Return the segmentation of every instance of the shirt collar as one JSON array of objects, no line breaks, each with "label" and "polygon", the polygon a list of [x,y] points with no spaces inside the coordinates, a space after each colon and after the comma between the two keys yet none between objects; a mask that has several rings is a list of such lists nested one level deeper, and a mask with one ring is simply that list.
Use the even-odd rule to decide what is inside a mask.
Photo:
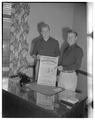
[{"label": "shirt collar", "polygon": [[42,42],[43,40],[46,44],[49,40],[50,42],[50,36],[49,38],[46,42],[42,37]]},{"label": "shirt collar", "polygon": [[70,46],[69,44],[70,49],[71,48],[74,48],[76,45],[76,43]]}]

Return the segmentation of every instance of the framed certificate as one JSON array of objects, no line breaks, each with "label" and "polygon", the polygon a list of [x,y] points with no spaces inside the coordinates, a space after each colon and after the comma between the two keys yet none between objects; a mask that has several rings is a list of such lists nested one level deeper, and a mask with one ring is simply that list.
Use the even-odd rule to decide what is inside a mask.
[{"label": "framed certificate", "polygon": [[39,70],[37,83],[42,85],[55,86],[56,82],[57,67],[58,63],[58,57],[43,56],[42,57],[41,55],[40,60]]}]

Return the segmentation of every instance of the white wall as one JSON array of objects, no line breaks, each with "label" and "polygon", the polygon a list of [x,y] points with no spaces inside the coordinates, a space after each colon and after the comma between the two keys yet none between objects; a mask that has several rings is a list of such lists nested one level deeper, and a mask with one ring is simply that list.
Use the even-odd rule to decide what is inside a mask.
[{"label": "white wall", "polygon": [[[87,71],[87,19],[86,8],[86,4],[80,3],[76,3],[74,6],[74,15],[73,28],[76,32],[77,30],[78,36],[78,43],[83,50],[84,55],[83,58],[81,68],[81,70],[86,71]],[[82,90],[83,93],[84,91],[84,94],[87,94],[87,76],[81,75],[80,73],[78,81],[78,88]]]},{"label": "white wall", "polygon": [[51,36],[57,39],[57,41],[58,39],[60,46],[63,41],[62,36],[62,28],[65,27],[71,27],[72,29],[73,21],[73,12],[74,6],[73,8],[74,4],[72,3],[31,3],[31,11],[29,17],[29,21],[30,29],[28,37],[29,42],[31,42],[32,39],[38,36],[37,27],[37,23],[40,23],[38,22],[43,21],[50,25],[51,31]]},{"label": "white wall", "polygon": [[87,71],[87,20],[86,9],[86,5],[82,3],[76,3],[74,6],[74,16],[73,25],[73,29],[78,32],[78,44],[82,47],[84,54],[83,61],[81,67],[82,70]]},{"label": "white wall", "polygon": [[[81,68],[82,70],[87,71],[87,47],[86,32],[87,28],[86,27],[86,8],[84,4],[82,3],[31,3],[31,11],[29,17],[29,21],[30,29],[28,37],[29,46],[33,38],[34,38],[38,36],[37,27],[37,23],[43,21],[49,24],[51,29],[51,36],[57,39],[58,40],[60,45],[61,45],[64,40],[63,41],[62,34],[62,28],[68,27],[72,28],[76,31],[78,32],[78,44],[82,47],[84,54],[84,55]],[[78,84],[78,88],[82,90],[85,94],[87,90],[87,78],[80,74]]]}]

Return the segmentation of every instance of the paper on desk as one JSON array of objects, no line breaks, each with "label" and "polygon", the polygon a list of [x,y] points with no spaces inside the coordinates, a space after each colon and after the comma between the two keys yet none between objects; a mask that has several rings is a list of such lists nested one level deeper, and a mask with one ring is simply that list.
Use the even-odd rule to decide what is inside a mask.
[{"label": "paper on desk", "polygon": [[40,61],[40,65],[39,70],[38,79],[37,83],[43,85],[55,86],[56,82],[57,67],[58,63],[58,57],[53,57],[45,56],[41,56]]},{"label": "paper on desk", "polygon": [[79,100],[76,98],[70,97],[72,98],[68,98],[67,101],[73,104],[77,103]]},{"label": "paper on desk", "polygon": [[43,85],[35,83],[30,83],[26,85],[26,87],[37,92],[48,96],[52,96],[64,90],[64,89],[58,87],[52,86]]},{"label": "paper on desk", "polygon": [[61,88],[54,88],[53,91],[58,92],[59,92],[63,89]]},{"label": "paper on desk", "polygon": [[62,100],[69,102],[73,104],[77,103],[79,101],[76,97],[76,93],[72,91],[68,90],[64,90],[63,92],[59,93],[59,99]]}]

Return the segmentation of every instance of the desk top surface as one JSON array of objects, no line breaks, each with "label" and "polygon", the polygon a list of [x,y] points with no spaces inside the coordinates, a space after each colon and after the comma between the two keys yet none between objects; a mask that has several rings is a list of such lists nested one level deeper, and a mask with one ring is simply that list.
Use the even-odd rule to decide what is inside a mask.
[{"label": "desk top surface", "polygon": [[[56,114],[60,117],[64,115],[67,111],[71,111],[75,106],[79,104],[86,99],[86,95],[85,97],[84,94],[80,93],[77,93],[72,91],[61,89],[63,90],[57,89],[55,88],[57,87],[53,87],[54,90],[56,90],[52,92],[54,93],[50,92],[53,94],[50,94],[50,96],[47,94],[40,93],[39,90],[39,86],[37,86],[36,87],[35,83],[31,83],[31,86],[29,86],[29,84],[24,85],[23,87],[17,86],[19,92],[15,95],[19,96],[19,97],[24,99],[31,103],[32,103],[48,111],[48,110],[55,113]],[[76,98],[72,100],[78,100],[76,103],[72,103],[70,100],[68,103],[67,98],[69,99]],[[45,88],[46,87],[47,90],[45,92],[48,92],[52,90],[52,87],[48,88],[51,89],[49,91],[48,89],[46,86],[43,86],[44,90]],[[38,88],[38,91],[34,89],[37,89],[35,88],[38,87],[37,90]],[[32,85],[32,90],[31,88]]]}]

